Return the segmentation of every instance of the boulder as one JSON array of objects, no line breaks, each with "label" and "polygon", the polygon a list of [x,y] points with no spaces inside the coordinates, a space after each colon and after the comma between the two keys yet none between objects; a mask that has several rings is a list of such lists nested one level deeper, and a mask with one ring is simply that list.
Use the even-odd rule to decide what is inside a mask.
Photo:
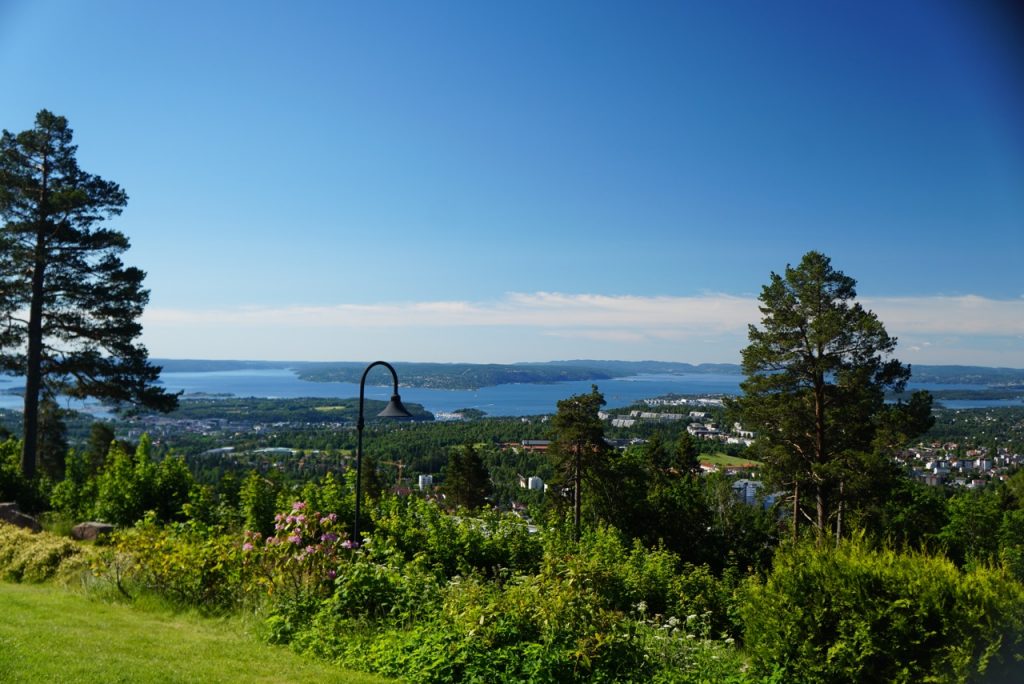
[{"label": "boulder", "polygon": [[95,540],[100,536],[110,534],[114,529],[113,525],[101,522],[90,521],[81,523],[72,528],[71,535],[75,540]]},{"label": "boulder", "polygon": [[33,532],[40,532],[43,528],[36,519],[28,515],[21,512],[17,504],[13,502],[7,503],[0,503],[0,520],[31,530]]}]

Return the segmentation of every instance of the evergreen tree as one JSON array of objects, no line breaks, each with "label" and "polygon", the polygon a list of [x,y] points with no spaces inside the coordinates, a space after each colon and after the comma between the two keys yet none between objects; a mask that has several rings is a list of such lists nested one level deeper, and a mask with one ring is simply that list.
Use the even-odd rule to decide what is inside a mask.
[{"label": "evergreen tree", "polygon": [[[742,352],[742,367],[748,378],[741,384],[743,395],[731,403],[747,427],[756,430],[771,477],[792,489],[794,534],[800,515],[807,515],[821,536],[827,531],[833,513],[841,511],[846,482],[857,470],[857,456],[871,450],[884,408],[885,390],[902,391],[911,370],[890,357],[896,345],[876,315],[855,302],[855,280],[832,268],[829,257],[814,251],[807,253],[796,268],[787,266],[784,276],[773,273],[760,295],[761,327],[749,326],[749,344]],[[814,503],[810,511],[805,511],[803,496]]]},{"label": "evergreen tree", "polygon": [[553,437],[550,452],[554,458],[557,473],[563,483],[568,483],[573,497],[574,538],[577,542],[580,538],[582,485],[585,479],[599,487],[602,483],[601,476],[605,468],[609,449],[604,437],[604,425],[598,414],[606,399],[594,384],[589,394],[575,395],[557,402],[557,411],[551,422]]},{"label": "evergreen tree", "polygon": [[472,509],[477,509],[487,504],[487,498],[494,492],[490,476],[476,447],[471,444],[450,449],[448,463],[444,471],[444,485],[443,490],[448,500],[452,505]]},{"label": "evergreen tree", "polygon": [[41,399],[63,394],[75,397],[94,397],[116,404],[140,405],[161,410],[171,410],[178,400],[156,384],[160,368],[148,364],[148,352],[137,340],[141,333],[140,317],[148,298],[142,270],[125,266],[120,257],[130,244],[122,232],[99,226],[104,220],[120,215],[128,197],[118,185],[80,170],[67,120],[42,109],[37,115],[34,128],[15,134],[4,129],[0,142],[0,282],[0,367],[25,376],[23,471],[28,478],[35,476]]},{"label": "evergreen tree", "polygon": [[67,429],[63,419],[64,412],[51,397],[44,397],[41,401],[39,407],[37,455],[37,462],[41,471],[48,476],[56,480],[63,478],[65,471],[65,461],[68,450]]}]

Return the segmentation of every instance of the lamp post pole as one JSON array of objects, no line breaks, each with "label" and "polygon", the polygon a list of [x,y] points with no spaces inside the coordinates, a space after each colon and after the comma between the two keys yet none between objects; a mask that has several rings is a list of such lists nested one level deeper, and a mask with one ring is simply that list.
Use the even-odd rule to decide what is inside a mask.
[{"label": "lamp post pole", "polygon": [[376,366],[385,366],[390,372],[393,379],[393,394],[386,408],[379,413],[377,417],[408,418],[412,416],[402,404],[398,391],[398,376],[392,365],[384,361],[375,361],[366,367],[360,381],[359,410],[357,425],[357,447],[354,521],[352,539],[353,545],[361,545],[362,541],[359,531],[361,506],[362,484],[361,472],[362,468],[364,416],[365,383],[369,371]]}]

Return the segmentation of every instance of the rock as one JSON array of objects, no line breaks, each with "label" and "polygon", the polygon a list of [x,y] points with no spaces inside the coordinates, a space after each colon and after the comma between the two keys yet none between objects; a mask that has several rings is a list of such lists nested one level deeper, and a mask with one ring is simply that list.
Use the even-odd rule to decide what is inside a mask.
[{"label": "rock", "polygon": [[31,530],[33,532],[38,532],[42,531],[42,527],[36,519],[28,515],[21,512],[17,504],[13,502],[7,503],[0,503],[0,520]]},{"label": "rock", "polygon": [[100,536],[110,534],[114,529],[113,525],[101,522],[90,521],[81,523],[72,528],[71,535],[75,540],[95,540]]}]

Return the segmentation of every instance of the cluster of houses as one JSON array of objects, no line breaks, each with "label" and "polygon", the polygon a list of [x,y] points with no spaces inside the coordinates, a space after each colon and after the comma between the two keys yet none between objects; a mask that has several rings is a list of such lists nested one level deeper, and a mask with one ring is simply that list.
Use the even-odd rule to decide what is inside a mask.
[{"label": "cluster of houses", "polygon": [[[617,428],[630,428],[641,422],[667,422],[688,421],[687,432],[696,438],[720,441],[729,444],[740,444],[750,447],[754,438],[754,432],[745,429],[738,423],[734,423],[731,430],[723,430],[715,423],[708,420],[709,416],[707,411],[693,410],[686,413],[644,411],[635,409],[626,414],[614,414],[607,412],[600,412],[599,417],[610,422],[611,426]],[[658,406],[671,405],[684,405],[679,402],[705,402],[705,406],[722,404],[720,399],[652,399],[646,401],[649,405],[653,402],[673,402],[669,404],[660,403],[652,404]]]},{"label": "cluster of houses", "polygon": [[994,451],[984,446],[963,451],[957,443],[936,444],[922,445],[905,450],[897,457],[897,461],[908,467],[917,479],[932,485],[947,485],[959,487],[976,488],[985,486],[989,481],[1006,479],[1010,473],[1024,465],[1024,454],[1012,453],[1005,448]]}]

